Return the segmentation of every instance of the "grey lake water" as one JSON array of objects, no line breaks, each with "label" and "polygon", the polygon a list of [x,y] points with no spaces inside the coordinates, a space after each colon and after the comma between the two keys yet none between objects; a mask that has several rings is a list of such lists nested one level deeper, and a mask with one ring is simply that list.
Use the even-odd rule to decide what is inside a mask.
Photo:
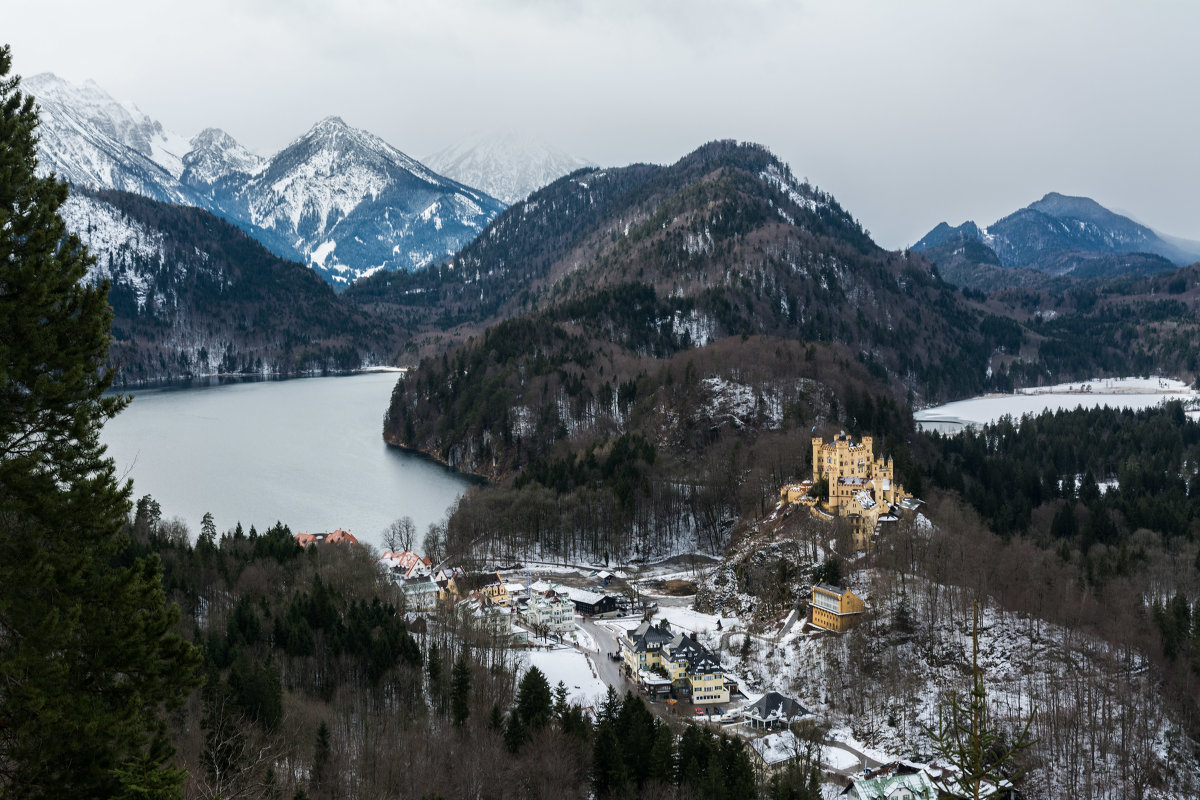
[{"label": "grey lake water", "polygon": [[134,480],[134,499],[150,493],[161,505],[163,518],[181,517],[195,538],[204,512],[211,512],[219,531],[231,530],[240,521],[247,532],[253,523],[260,531],[281,520],[297,533],[347,529],[365,544],[381,546],[383,529],[405,514],[416,521],[419,541],[429,523],[441,520],[470,480],[424,457],[386,446],[382,438],[382,422],[398,373],[369,373],[359,375],[133,391],[130,405],[104,428],[102,438],[121,476]]}]

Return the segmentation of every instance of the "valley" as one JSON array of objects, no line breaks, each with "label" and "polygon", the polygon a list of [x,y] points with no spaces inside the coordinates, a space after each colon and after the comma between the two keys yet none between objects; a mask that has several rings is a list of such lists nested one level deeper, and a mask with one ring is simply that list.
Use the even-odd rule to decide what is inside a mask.
[{"label": "valley", "polygon": [[0,214],[0,587],[0,795],[262,800],[411,797],[741,798],[1041,798],[1170,800],[1200,795],[1200,244],[1162,234],[1087,197],[1052,193],[988,226],[941,223],[911,247],[884,248],[854,213],[763,144],[716,138],[663,162],[596,165],[534,136],[462,137],[418,161],[369,131],[327,115],[270,156],[254,153],[218,127],[185,138],[98,87],[43,75],[2,82]]}]

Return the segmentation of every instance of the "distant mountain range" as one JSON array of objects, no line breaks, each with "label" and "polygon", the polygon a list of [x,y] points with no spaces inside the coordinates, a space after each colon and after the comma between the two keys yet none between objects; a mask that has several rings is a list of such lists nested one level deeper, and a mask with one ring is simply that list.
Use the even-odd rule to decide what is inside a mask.
[{"label": "distant mountain range", "polygon": [[1168,237],[1104,207],[1090,198],[1052,193],[982,229],[971,220],[953,228],[943,221],[910,248],[931,258],[949,281],[979,289],[992,289],[1015,285],[1047,286],[1045,276],[1065,276],[1072,279],[1103,279],[1127,275],[1154,275],[1200,260],[1200,243]]},{"label": "distant mountain range", "polygon": [[511,133],[475,136],[427,156],[423,161],[436,171],[464,184],[476,187],[510,205],[527,197],[533,192],[561,177],[582,168],[593,167],[598,165],[569,154],[544,141]]},{"label": "distant mountain range", "polygon": [[[444,260],[474,238],[505,206],[506,202],[429,168],[375,136],[329,116],[273,156],[265,159],[249,151],[224,131],[210,127],[190,139],[174,134],[135,107],[117,102],[92,81],[77,87],[48,72],[25,79],[21,86],[36,98],[41,109],[40,167],[82,187],[128,191],[161,201],[198,206],[236,224],[279,256],[305,263],[338,289],[374,272],[411,270]],[[544,144],[504,137],[495,142],[479,139],[441,152],[448,171],[493,186],[507,197],[518,197],[584,163]]]}]

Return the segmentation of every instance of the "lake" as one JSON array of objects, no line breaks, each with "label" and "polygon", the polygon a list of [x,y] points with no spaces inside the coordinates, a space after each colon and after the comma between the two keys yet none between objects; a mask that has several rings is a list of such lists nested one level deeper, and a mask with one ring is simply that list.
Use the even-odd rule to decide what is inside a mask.
[{"label": "lake", "polygon": [[1007,414],[1017,419],[1027,414],[1034,415],[1047,411],[1067,410],[1105,406],[1116,408],[1144,409],[1174,399],[1183,401],[1193,419],[1196,418],[1197,391],[1178,380],[1161,378],[1121,378],[1096,380],[1018,390],[1012,394],[980,396],[914,412],[914,419],[919,429],[944,434],[957,433],[965,427],[995,422]]},{"label": "lake", "polygon": [[235,383],[197,388],[134,390],[131,405],[106,425],[101,436],[121,475],[134,480],[134,499],[150,493],[161,505],[163,518],[181,517],[195,538],[204,512],[211,511],[219,531],[231,530],[239,520],[247,531],[252,523],[261,531],[280,520],[299,533],[347,529],[365,544],[382,545],[382,531],[399,516],[410,515],[418,526],[418,545],[429,523],[439,521],[470,483],[468,479],[423,456],[389,447],[382,440],[382,422],[398,373],[386,372],[350,376]]}]

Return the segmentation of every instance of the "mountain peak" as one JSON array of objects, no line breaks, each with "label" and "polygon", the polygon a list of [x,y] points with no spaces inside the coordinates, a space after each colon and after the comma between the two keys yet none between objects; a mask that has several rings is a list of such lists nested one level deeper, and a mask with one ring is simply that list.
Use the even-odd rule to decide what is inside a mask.
[{"label": "mountain peak", "polygon": [[260,169],[263,162],[261,158],[241,145],[228,133],[218,128],[206,128],[190,140],[191,149],[183,159],[185,169],[181,177],[184,183],[194,188],[204,190],[235,175],[252,175]]},{"label": "mountain peak", "polygon": [[201,131],[192,138],[189,143],[193,150],[197,150],[210,147],[217,147],[226,148],[238,146],[237,142],[230,134],[219,128],[210,127]]},{"label": "mountain peak", "polygon": [[522,200],[534,191],[580,168],[597,166],[592,162],[575,156],[544,140],[509,130],[471,136],[426,157],[423,161],[435,171],[466,185],[477,187],[508,204]]},{"label": "mountain peak", "polygon": [[1029,205],[1028,208],[1056,218],[1069,218],[1100,222],[1109,222],[1119,219],[1127,219],[1107,209],[1089,197],[1065,195],[1057,192],[1049,192],[1039,200]]},{"label": "mountain peak", "polygon": [[353,130],[340,116],[334,115],[330,115],[317,122],[310,131],[311,133],[322,132],[348,131]]}]

